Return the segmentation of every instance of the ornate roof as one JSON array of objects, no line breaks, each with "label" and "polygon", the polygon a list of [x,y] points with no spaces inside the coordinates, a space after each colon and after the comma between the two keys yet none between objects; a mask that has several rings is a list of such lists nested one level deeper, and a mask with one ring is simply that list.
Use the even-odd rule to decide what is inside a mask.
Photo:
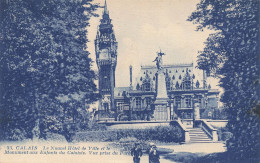
[{"label": "ornate roof", "polygon": [[[193,69],[193,63],[189,63],[191,64],[177,64],[167,65],[163,65],[164,72],[166,77],[166,82],[168,82],[168,85],[172,91],[173,90],[176,89],[176,83],[180,87],[184,80],[189,80],[192,82],[193,80],[193,85],[195,89],[196,87],[197,86],[195,84],[198,79],[201,87],[202,85],[202,80],[198,75],[194,74]],[[146,66],[141,66],[141,69],[137,78],[133,86],[133,88],[135,91],[139,85],[140,89],[144,81],[148,80],[146,79],[151,79],[150,84],[151,82],[152,91],[155,90],[156,76],[157,69],[156,66],[148,65],[144,65]]]}]

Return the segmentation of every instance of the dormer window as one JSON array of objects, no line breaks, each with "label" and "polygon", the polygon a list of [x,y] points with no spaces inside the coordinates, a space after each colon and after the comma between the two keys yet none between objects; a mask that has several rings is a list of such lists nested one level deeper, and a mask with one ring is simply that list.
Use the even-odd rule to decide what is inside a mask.
[{"label": "dormer window", "polygon": [[150,81],[146,81],[148,80],[144,81],[142,87],[144,92],[145,91],[150,91],[151,90]]},{"label": "dormer window", "polygon": [[185,89],[191,89],[191,77],[189,73],[187,71],[185,76],[184,76],[182,84],[184,90]]},{"label": "dormer window", "polygon": [[185,80],[187,81],[184,81],[184,89],[191,89],[191,82],[189,80]]}]

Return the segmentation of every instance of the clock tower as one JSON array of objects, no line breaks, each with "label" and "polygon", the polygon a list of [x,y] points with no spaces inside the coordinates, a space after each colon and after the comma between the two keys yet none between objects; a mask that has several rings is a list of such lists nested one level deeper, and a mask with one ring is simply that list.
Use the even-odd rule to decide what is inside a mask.
[{"label": "clock tower", "polygon": [[117,49],[118,43],[117,43],[113,29],[113,25],[111,24],[111,20],[107,8],[107,4],[105,0],[104,10],[103,13],[102,18],[100,21],[100,26],[99,24],[95,42],[96,61],[98,68],[99,91],[102,97],[99,102],[99,110],[107,112],[116,111],[114,100],[115,77],[115,71],[117,63]]}]

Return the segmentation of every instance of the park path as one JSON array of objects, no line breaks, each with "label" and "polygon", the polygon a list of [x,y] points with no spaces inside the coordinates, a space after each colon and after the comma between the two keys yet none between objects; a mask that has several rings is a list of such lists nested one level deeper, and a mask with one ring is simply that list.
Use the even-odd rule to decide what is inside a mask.
[{"label": "park path", "polygon": [[[24,155],[4,154],[7,146],[12,146],[14,147],[19,146],[21,147],[38,146],[38,151],[45,146],[54,146],[61,147],[73,145],[83,147],[83,146],[88,147],[98,147],[100,152],[101,147],[109,147],[109,142],[103,143],[105,142],[85,142],[69,144],[67,143],[45,142],[34,142],[6,143],[0,142],[0,163],[36,163],[34,162],[41,163],[132,163],[133,161],[131,156],[127,155],[121,155],[118,153],[113,156],[113,152],[120,152],[112,148],[106,151],[110,151],[110,155],[103,154],[103,155],[98,154],[94,155],[88,153],[88,151],[86,155],[64,154],[66,155],[46,155],[42,154],[32,155]],[[157,145],[158,148],[174,149],[174,152],[169,154],[174,154],[178,155],[179,152],[202,153],[209,154],[207,153],[224,152],[226,149],[224,143],[195,143],[197,144],[167,145]],[[168,160],[164,158],[164,155],[161,155],[160,163],[175,163],[172,161]],[[148,157],[146,153],[145,155],[141,157],[141,163],[148,163]]]},{"label": "park path", "polygon": [[224,143],[220,142],[216,142],[218,143],[190,143],[178,145],[160,145],[157,147],[161,148],[165,148],[174,150],[175,153],[182,152],[199,153],[203,153],[207,154],[211,153],[224,152],[226,151],[226,147]]}]

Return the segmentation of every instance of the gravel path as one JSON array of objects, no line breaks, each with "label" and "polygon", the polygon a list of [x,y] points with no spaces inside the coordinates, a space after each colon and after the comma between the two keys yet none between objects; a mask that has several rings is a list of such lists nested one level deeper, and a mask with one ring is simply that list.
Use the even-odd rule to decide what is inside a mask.
[{"label": "gravel path", "polygon": [[[120,155],[120,151],[112,149],[107,149],[105,153],[101,154],[102,152],[102,148],[108,147],[109,143],[95,142],[88,142],[71,144],[65,143],[43,142],[34,142],[14,143],[16,142],[10,143],[5,143],[1,142],[0,145],[0,162],[3,163],[36,163],[34,162],[41,163],[76,163],[132,163],[133,161],[131,156],[125,155]],[[158,145],[158,148],[174,149],[174,152],[170,154],[177,154],[178,156],[178,152],[203,153],[208,154],[206,153],[224,152],[226,149],[223,143],[201,143],[199,144],[194,144],[172,145]],[[49,147],[53,146],[62,148],[66,146],[65,154],[61,155],[62,154],[48,154],[50,155],[43,154],[39,154],[35,155],[31,154],[30,155],[26,154],[4,154],[7,149],[7,146],[12,146],[16,151],[17,145],[21,148],[23,147],[27,148],[31,146],[37,146],[37,151],[40,152],[43,148],[43,146]],[[73,146],[82,148],[83,147],[87,147],[86,154],[82,155],[78,154],[67,154],[68,150],[68,146]],[[160,163],[172,163],[173,161],[168,160],[164,159],[164,155],[161,155]],[[145,153],[145,155],[141,157],[141,163],[148,163],[148,157]],[[89,153],[90,150],[89,147],[96,147],[99,149],[91,150],[98,153],[95,155]]]}]

